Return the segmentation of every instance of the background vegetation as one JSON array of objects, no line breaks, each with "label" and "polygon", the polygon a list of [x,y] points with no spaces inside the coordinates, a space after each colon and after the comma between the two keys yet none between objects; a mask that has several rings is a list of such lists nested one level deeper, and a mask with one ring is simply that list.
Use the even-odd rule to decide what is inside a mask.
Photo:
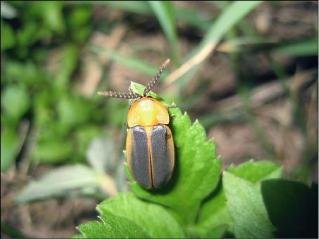
[{"label": "background vegetation", "polygon": [[[112,89],[126,91],[132,81],[146,83],[155,73],[159,65],[167,58],[171,58],[172,62],[162,79],[158,93],[169,102],[174,102],[194,120],[198,119],[205,129],[209,138],[214,138],[223,168],[252,159],[270,161],[283,166],[283,177],[310,185],[317,181],[318,127],[318,77],[317,2],[190,2],[89,2],[1,2],[1,231],[1,235],[39,237],[65,237],[75,234],[75,226],[96,217],[95,206],[105,198],[128,190],[122,152],[125,135],[125,124],[128,102],[96,96],[97,90]],[[200,235],[199,228],[188,228],[188,234]],[[205,222],[205,212],[211,212],[209,208],[204,208],[199,222]],[[231,184],[234,180],[232,175],[226,173],[226,180]],[[226,189],[226,194],[230,195],[235,192]],[[260,179],[249,179],[258,184]]]}]

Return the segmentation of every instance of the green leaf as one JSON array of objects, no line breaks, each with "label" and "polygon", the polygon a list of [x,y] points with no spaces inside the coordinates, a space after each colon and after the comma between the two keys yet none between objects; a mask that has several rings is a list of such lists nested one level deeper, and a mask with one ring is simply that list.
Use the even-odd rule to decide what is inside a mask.
[{"label": "green leaf", "polygon": [[252,160],[249,161],[241,164],[237,166],[231,165],[226,171],[230,172],[236,176],[240,177],[253,183],[257,183],[269,178],[278,178],[281,176],[282,172],[282,167],[281,167],[274,163],[270,161],[258,161],[256,162]]},{"label": "green leaf", "polygon": [[214,190],[217,185],[220,175],[221,163],[216,156],[214,143],[207,139],[204,128],[197,121],[192,124],[185,112],[184,116],[178,108],[170,108],[171,124],[174,140],[176,150],[175,155],[175,169],[170,183],[162,189],[158,191],[149,191],[142,188],[137,183],[133,181],[131,187],[132,191],[138,196],[146,200],[167,206],[172,210],[179,215],[179,219],[184,223],[190,223],[194,222],[198,208],[201,202],[208,194]]},{"label": "green leaf", "polygon": [[223,188],[219,187],[214,193],[204,200],[202,205],[200,211],[196,228],[200,234],[197,234],[203,237],[211,237],[208,232],[211,231],[215,228],[226,228],[224,229],[232,231],[231,228],[232,225],[231,220],[226,204],[226,199]]},{"label": "green leaf", "polygon": [[26,52],[28,51],[27,47],[37,41],[39,37],[38,33],[38,26],[35,22],[31,21],[27,23],[29,24],[23,25],[23,27],[17,31],[17,40],[22,50],[24,51],[22,55],[21,55],[26,56]]},{"label": "green leaf", "polygon": [[111,199],[104,201],[97,207],[103,223],[93,222],[95,223],[86,224],[84,229],[82,224],[79,229],[82,234],[88,238],[97,237],[109,238],[112,237],[120,238],[127,237],[137,237],[142,238],[149,237],[162,238],[160,237],[173,238],[178,238],[183,237],[183,232],[180,226],[170,214],[162,207],[139,200],[132,193],[123,193]]},{"label": "green leaf", "polygon": [[39,200],[56,196],[64,196],[76,190],[80,190],[99,186],[101,178],[99,174],[98,174],[90,168],[82,165],[76,165],[72,166],[64,166],[57,169],[51,171],[36,181],[32,181],[16,196],[16,201],[20,203],[24,203],[36,200]]},{"label": "green leaf", "polygon": [[38,6],[37,7],[46,26],[47,27],[51,30],[56,32],[61,33],[64,31],[64,23],[63,19],[64,19],[62,12],[63,8],[63,5],[59,2],[55,1],[52,1],[48,2],[39,2]]},{"label": "green leaf", "polygon": [[21,63],[23,62],[13,61],[8,59],[7,61],[6,59],[5,78],[4,76],[5,81],[12,83],[16,83],[21,82],[22,84],[27,85],[33,87],[45,82],[45,77],[41,69],[38,68],[34,63],[30,61]]},{"label": "green leaf", "polygon": [[137,94],[141,96],[144,94],[144,91],[146,87],[144,85],[131,81],[130,86],[129,88],[133,91],[132,92]]},{"label": "green leaf", "polygon": [[[55,117],[54,117],[56,113],[55,114],[54,106],[56,106],[56,102],[58,101],[57,97],[54,96],[56,95],[49,94],[48,90],[47,90],[39,92],[35,97],[34,100],[35,121],[35,123],[36,127],[41,128],[39,129],[44,128],[43,132],[46,134],[50,133],[48,132],[56,131],[54,126],[51,125],[53,120],[56,122]],[[54,130],[50,130],[46,129],[49,127],[51,128],[54,127]],[[39,138],[43,138],[43,134],[41,134]]]},{"label": "green leaf", "polygon": [[[2,21],[1,22],[1,36],[2,34],[1,41],[1,50],[5,50],[14,47],[16,40],[14,32],[10,26]],[[2,1],[1,4],[2,6]]]},{"label": "green leaf", "polygon": [[[198,219],[198,228],[203,228],[207,230],[224,225],[228,225],[228,230],[233,232],[231,218],[226,205],[226,199],[222,184],[220,184],[217,190],[212,193],[209,197],[205,199],[201,207]],[[253,183],[257,188],[263,180],[271,178],[277,178],[281,177],[282,168],[276,164],[269,161],[259,161],[255,162],[251,160],[237,166],[232,165],[226,170],[239,177]]]},{"label": "green leaf", "polygon": [[71,44],[65,44],[61,50],[63,55],[62,54],[61,61],[60,60],[59,63],[58,71],[55,75],[54,73],[55,81],[56,82],[54,82],[59,89],[64,90],[66,89],[66,85],[70,82],[71,78],[71,76],[77,64],[79,52],[79,50],[75,45]]},{"label": "green leaf", "polygon": [[[144,85],[131,81],[130,88],[132,91],[132,92],[137,94],[143,96],[144,92],[144,90],[146,87]],[[162,100],[162,98],[154,92],[152,91],[150,91],[147,95],[152,97],[153,98],[160,100]]]},{"label": "green leaf", "polygon": [[111,238],[146,238],[150,237],[143,229],[143,228],[139,226],[132,221],[127,220],[127,219],[115,216],[111,214],[105,213],[102,217],[107,219],[100,221],[102,222],[91,222],[85,223],[79,226],[78,229],[82,234],[86,238],[106,238],[104,237]]},{"label": "green leaf", "polygon": [[130,193],[122,193],[118,197],[105,201],[98,206],[98,210],[103,216],[103,213],[109,213],[125,218],[134,222],[140,226],[152,237],[179,237],[183,236],[183,232],[179,224],[175,220],[163,207],[145,202],[140,200]]},{"label": "green leaf", "polygon": [[15,159],[16,156],[18,152],[19,143],[19,139],[17,134],[15,130],[9,127],[4,127],[6,128],[2,130],[1,135],[1,171],[7,171]]},{"label": "green leaf", "polygon": [[70,31],[72,38],[76,40],[77,42],[81,43],[85,41],[89,35],[91,31],[91,29],[90,25],[91,21],[90,19],[92,15],[91,6],[93,5],[79,5],[79,6],[72,8],[71,12],[70,13],[65,20],[66,23]]},{"label": "green leaf", "polygon": [[7,87],[2,97],[2,106],[6,115],[7,116],[11,118],[14,122],[17,122],[24,113],[29,109],[30,105],[30,97],[28,96],[26,88],[22,86],[12,85],[11,86],[7,86]]},{"label": "green leaf", "polygon": [[74,149],[72,142],[68,141],[63,141],[61,138],[57,137],[58,138],[53,138],[45,140],[38,142],[38,143],[34,149],[32,156],[33,156],[34,160],[38,160],[42,162],[52,163],[56,163],[61,162],[66,160],[71,156]]},{"label": "green leaf", "polygon": [[86,102],[85,101],[80,99],[81,98],[71,97],[66,95],[66,96],[61,97],[57,103],[57,111],[59,118],[59,123],[63,129],[64,130],[66,131],[73,127],[75,127],[80,124],[85,122],[90,116],[90,105]]},{"label": "green leaf", "polygon": [[209,228],[194,226],[190,226],[187,228],[186,229],[188,238],[224,238],[224,236],[229,226],[225,224],[221,224],[214,227],[207,227]]},{"label": "green leaf", "polygon": [[173,59],[175,62],[178,61],[179,55],[178,39],[177,37],[175,19],[175,13],[174,6],[172,2],[166,1],[168,2],[154,1],[149,1],[149,3],[157,18],[169,42],[171,51],[172,51]]},{"label": "green leaf", "polygon": [[264,201],[271,221],[277,228],[275,236],[278,238],[318,238],[318,185],[313,185],[311,188],[299,182],[295,182],[281,179],[273,179],[262,182],[261,188]]},{"label": "green leaf", "polygon": [[241,178],[234,175],[228,172],[224,172],[223,179],[223,183],[225,194],[227,201],[227,205],[229,213],[232,219],[233,224],[233,228],[236,238],[272,238],[272,231],[274,230],[273,226],[270,221],[266,210],[260,190],[254,186],[254,184]]},{"label": "green leaf", "polygon": [[90,19],[92,13],[88,7],[84,5],[80,5],[82,6],[78,6],[72,9],[72,11],[68,17],[68,21],[70,25],[70,27],[74,30],[79,30],[88,23],[89,23]]}]

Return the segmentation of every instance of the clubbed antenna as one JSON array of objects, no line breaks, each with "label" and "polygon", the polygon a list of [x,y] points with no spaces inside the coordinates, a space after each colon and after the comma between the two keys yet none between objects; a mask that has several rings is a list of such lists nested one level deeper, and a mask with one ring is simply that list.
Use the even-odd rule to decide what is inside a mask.
[{"label": "clubbed antenna", "polygon": [[131,91],[130,91],[127,93],[112,91],[105,91],[103,92],[97,92],[98,95],[102,95],[103,96],[116,98],[129,99],[135,99],[140,97],[139,95],[134,93]]},{"label": "clubbed antenna", "polygon": [[167,59],[161,66],[159,69],[158,73],[155,76],[151,81],[149,81],[144,91],[143,95],[146,96],[146,94],[152,90],[153,88],[159,81],[161,74],[168,64],[169,64],[170,60],[171,59]]}]

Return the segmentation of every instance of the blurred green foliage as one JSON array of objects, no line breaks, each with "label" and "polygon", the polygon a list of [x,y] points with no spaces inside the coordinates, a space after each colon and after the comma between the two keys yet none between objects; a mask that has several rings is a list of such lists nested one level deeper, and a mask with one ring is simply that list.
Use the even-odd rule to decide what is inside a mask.
[{"label": "blurred green foliage", "polygon": [[[39,2],[35,4],[24,2],[11,2],[5,4],[1,11],[1,55],[3,60],[1,66],[2,71],[1,84],[1,171],[7,170],[20,152],[23,139],[21,129],[22,122],[28,122],[31,130],[35,133],[35,144],[30,155],[31,159],[49,163],[72,162],[84,161],[89,142],[95,137],[101,133],[101,128],[108,119],[118,124],[123,124],[122,116],[127,104],[109,102],[107,111],[103,98],[93,97],[89,99],[79,95],[74,89],[72,78],[79,66],[80,49],[88,39],[92,31],[91,21],[92,15],[92,5],[68,5],[61,2]],[[108,116],[111,112],[116,112],[116,117]]]}]

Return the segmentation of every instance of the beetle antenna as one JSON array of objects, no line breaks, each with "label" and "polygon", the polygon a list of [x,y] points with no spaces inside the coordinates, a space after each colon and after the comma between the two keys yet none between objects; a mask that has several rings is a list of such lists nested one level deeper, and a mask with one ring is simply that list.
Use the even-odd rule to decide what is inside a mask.
[{"label": "beetle antenna", "polygon": [[145,89],[144,90],[143,96],[144,95],[145,97],[147,93],[151,91],[156,84],[158,84],[158,83],[160,79],[161,74],[167,66],[169,64],[170,60],[171,59],[167,59],[160,67],[158,72],[152,80],[148,82],[148,83]]},{"label": "beetle antenna", "polygon": [[98,95],[102,95],[103,96],[116,98],[129,99],[135,99],[139,97],[140,97],[140,95],[133,93],[130,89],[128,93],[126,93],[113,91],[109,91],[97,92]]}]

